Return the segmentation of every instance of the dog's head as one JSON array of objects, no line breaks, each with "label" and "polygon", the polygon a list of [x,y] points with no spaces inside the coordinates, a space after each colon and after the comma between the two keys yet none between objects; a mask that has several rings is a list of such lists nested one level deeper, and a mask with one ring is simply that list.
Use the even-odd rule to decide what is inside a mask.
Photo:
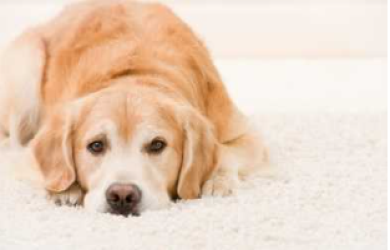
[{"label": "dog's head", "polygon": [[147,209],[157,209],[168,205],[176,197],[188,199],[199,197],[201,186],[214,167],[217,153],[217,145],[212,126],[199,112],[189,106],[177,104],[147,89],[138,89],[134,91],[118,88],[110,88],[58,107],[48,114],[40,131],[32,142],[33,152],[44,179],[46,188],[53,192],[61,192],[69,188],[73,183],[78,182],[85,192],[84,203],[85,207],[96,211],[136,215]]}]

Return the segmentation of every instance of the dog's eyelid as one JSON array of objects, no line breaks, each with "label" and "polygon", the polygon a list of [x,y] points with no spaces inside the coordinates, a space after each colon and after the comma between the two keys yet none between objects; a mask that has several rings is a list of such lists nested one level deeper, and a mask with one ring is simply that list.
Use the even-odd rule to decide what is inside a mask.
[{"label": "dog's eyelid", "polygon": [[158,154],[162,152],[167,146],[168,145],[167,140],[162,137],[158,136],[156,137],[144,145],[143,150],[144,151],[149,154]]},{"label": "dog's eyelid", "polygon": [[166,142],[166,139],[164,137],[160,136],[158,136],[154,137],[151,141],[150,139],[150,142],[154,141],[158,141],[156,140]]},{"label": "dog's eyelid", "polygon": [[107,141],[107,136],[103,133],[99,133],[101,134],[98,134],[94,136],[87,140],[86,144],[88,145],[89,144],[95,141],[102,141],[106,143],[107,145],[108,139]]},{"label": "dog's eyelid", "polygon": [[[91,152],[93,154],[98,155],[102,154],[107,151],[110,147],[109,143],[105,134],[101,134],[97,135],[88,140],[87,139],[86,147],[90,153]],[[100,143],[102,148],[101,151],[102,152],[94,152],[93,147],[96,146],[97,145],[94,143]],[[94,144],[95,144],[94,146],[91,145]]]}]

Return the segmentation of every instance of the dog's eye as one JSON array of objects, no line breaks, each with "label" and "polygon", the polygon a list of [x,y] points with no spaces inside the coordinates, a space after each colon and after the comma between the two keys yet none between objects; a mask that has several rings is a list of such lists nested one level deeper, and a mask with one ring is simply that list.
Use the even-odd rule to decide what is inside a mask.
[{"label": "dog's eye", "polygon": [[100,141],[95,141],[89,144],[88,144],[87,148],[91,153],[97,155],[95,154],[100,154],[104,153],[105,149],[105,144],[104,142],[99,140]]},{"label": "dog's eye", "polygon": [[148,153],[156,154],[162,152],[166,146],[166,142],[164,140],[156,138],[146,147]]}]

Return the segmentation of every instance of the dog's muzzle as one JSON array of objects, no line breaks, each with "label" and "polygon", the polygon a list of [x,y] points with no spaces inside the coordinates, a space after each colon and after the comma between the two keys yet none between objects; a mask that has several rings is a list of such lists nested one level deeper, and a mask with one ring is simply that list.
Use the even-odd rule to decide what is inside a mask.
[{"label": "dog's muzzle", "polygon": [[129,214],[137,216],[139,215],[138,206],[140,202],[142,197],[142,193],[140,189],[136,185],[132,184],[114,183],[106,190],[106,201],[110,208],[109,212],[113,214],[117,214],[125,216],[128,216]]}]

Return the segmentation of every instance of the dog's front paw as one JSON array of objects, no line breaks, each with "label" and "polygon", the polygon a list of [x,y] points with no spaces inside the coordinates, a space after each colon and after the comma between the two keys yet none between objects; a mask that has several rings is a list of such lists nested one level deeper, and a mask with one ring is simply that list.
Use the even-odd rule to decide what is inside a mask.
[{"label": "dog's front paw", "polygon": [[237,174],[231,173],[224,173],[218,172],[214,174],[213,174],[211,178],[205,182],[202,188],[202,196],[227,196],[233,194],[235,189],[237,186],[239,181],[238,176]]},{"label": "dog's front paw", "polygon": [[59,193],[49,193],[49,199],[55,203],[56,205],[63,206],[61,205],[74,206],[80,205],[82,204],[83,196],[84,195],[82,190],[79,185],[75,184],[73,184],[69,189],[63,192]]}]

